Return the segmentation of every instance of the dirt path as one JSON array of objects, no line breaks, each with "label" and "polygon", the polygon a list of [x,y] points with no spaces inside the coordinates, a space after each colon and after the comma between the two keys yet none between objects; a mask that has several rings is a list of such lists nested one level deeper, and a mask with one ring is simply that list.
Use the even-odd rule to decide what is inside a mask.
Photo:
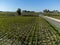
[{"label": "dirt path", "polygon": [[58,19],[56,19],[51,17],[45,16],[41,16],[44,18],[48,21],[53,24],[57,27],[60,28],[60,20]]}]

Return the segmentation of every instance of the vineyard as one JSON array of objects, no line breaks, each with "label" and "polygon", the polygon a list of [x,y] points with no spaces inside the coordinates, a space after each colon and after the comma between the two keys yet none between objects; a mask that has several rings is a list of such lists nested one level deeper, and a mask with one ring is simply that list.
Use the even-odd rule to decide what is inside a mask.
[{"label": "vineyard", "polygon": [[60,37],[57,33],[54,28],[50,26],[50,25],[46,20],[41,17],[26,17],[16,16],[12,17],[14,16],[10,17],[0,17],[0,45],[60,45]]}]

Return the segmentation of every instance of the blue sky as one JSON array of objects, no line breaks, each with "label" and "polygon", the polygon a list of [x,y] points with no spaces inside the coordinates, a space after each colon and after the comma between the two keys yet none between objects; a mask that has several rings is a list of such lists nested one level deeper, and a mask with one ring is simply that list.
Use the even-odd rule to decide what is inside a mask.
[{"label": "blue sky", "polygon": [[23,10],[28,10],[37,11],[41,11],[45,9],[54,10],[59,10],[60,12],[60,0],[0,0],[0,11],[16,11],[18,9],[16,8],[21,8]]}]

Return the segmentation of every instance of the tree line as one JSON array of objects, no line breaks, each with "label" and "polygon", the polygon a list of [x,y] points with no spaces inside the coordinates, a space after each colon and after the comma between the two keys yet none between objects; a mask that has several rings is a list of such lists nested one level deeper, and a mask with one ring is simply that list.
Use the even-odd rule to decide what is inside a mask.
[{"label": "tree line", "polygon": [[56,16],[54,15],[59,16],[60,14],[60,12],[57,10],[51,10],[53,11],[46,9],[44,11],[43,9],[43,14],[45,15],[52,16]]},{"label": "tree line", "polygon": [[38,16],[40,14],[38,12],[32,11],[24,10],[22,11],[19,7],[16,12],[17,12],[18,15],[23,16]]}]

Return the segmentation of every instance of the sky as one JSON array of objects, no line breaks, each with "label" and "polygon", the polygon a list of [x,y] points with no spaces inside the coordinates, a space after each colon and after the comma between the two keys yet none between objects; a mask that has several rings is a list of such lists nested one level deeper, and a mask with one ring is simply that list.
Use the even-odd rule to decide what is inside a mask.
[{"label": "sky", "polygon": [[15,11],[19,8],[23,10],[38,11],[43,11],[44,9],[55,10],[59,10],[60,12],[60,0],[0,0],[0,11]]}]

